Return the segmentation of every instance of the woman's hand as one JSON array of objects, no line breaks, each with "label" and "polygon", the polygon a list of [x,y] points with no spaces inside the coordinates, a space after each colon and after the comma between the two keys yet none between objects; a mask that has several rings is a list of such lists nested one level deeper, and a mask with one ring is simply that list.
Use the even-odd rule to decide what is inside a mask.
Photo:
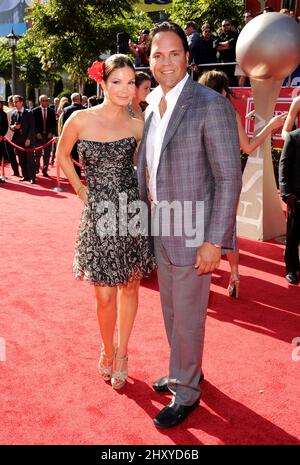
[{"label": "woman's hand", "polygon": [[82,185],[79,189],[77,193],[77,195],[84,204],[85,206],[87,203],[87,199],[88,201],[87,194],[87,190],[86,186],[84,186]]},{"label": "woman's hand", "polygon": [[283,112],[283,113],[278,115],[274,117],[270,120],[270,125],[272,129],[272,131],[277,129],[281,127],[283,125],[288,114],[288,112]]}]

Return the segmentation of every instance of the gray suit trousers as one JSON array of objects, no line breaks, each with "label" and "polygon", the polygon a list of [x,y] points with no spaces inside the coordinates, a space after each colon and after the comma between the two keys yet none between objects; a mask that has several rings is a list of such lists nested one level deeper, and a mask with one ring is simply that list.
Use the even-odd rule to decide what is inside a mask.
[{"label": "gray suit trousers", "polygon": [[165,326],[170,349],[169,381],[168,386],[175,396],[175,402],[184,405],[191,405],[199,399],[201,393],[199,385],[199,380],[201,369],[204,342],[205,324],[211,278],[211,274],[197,276],[194,266],[174,266],[170,261],[160,237],[154,237],[155,254],[157,259],[159,288]]}]

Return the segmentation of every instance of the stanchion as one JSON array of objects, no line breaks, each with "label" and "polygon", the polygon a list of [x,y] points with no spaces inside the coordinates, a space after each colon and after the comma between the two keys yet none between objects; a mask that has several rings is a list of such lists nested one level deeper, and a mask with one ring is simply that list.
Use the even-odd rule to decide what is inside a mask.
[{"label": "stanchion", "polygon": [[6,182],[4,181],[8,178],[6,177],[5,176],[5,170],[4,157],[3,155],[1,166],[1,173],[0,180]]},{"label": "stanchion", "polygon": [[51,189],[56,192],[62,192],[65,190],[61,187],[60,180],[60,167],[58,162],[56,159],[56,172],[57,182],[57,186],[55,188]]}]

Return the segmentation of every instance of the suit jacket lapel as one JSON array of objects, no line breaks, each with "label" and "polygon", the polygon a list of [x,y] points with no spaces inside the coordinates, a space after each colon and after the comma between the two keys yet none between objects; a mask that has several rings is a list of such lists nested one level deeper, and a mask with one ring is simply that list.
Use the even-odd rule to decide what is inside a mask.
[{"label": "suit jacket lapel", "polygon": [[192,100],[193,96],[193,89],[196,84],[189,78],[186,83],[180,95],[174,108],[166,130],[161,150],[161,156],[164,151],[167,145],[170,141],[178,127],[184,115]]},{"label": "suit jacket lapel", "polygon": [[145,123],[143,137],[140,144],[139,152],[141,155],[142,159],[141,161],[143,165],[146,165],[146,145],[148,133],[151,121],[153,114],[153,112],[151,112],[148,117]]}]

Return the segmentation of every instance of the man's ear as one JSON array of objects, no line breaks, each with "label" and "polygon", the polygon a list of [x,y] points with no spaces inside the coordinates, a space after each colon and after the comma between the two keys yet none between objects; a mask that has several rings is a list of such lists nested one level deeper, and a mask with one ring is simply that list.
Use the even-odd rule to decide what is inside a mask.
[{"label": "man's ear", "polygon": [[186,65],[188,68],[189,64],[189,52],[186,52]]}]

